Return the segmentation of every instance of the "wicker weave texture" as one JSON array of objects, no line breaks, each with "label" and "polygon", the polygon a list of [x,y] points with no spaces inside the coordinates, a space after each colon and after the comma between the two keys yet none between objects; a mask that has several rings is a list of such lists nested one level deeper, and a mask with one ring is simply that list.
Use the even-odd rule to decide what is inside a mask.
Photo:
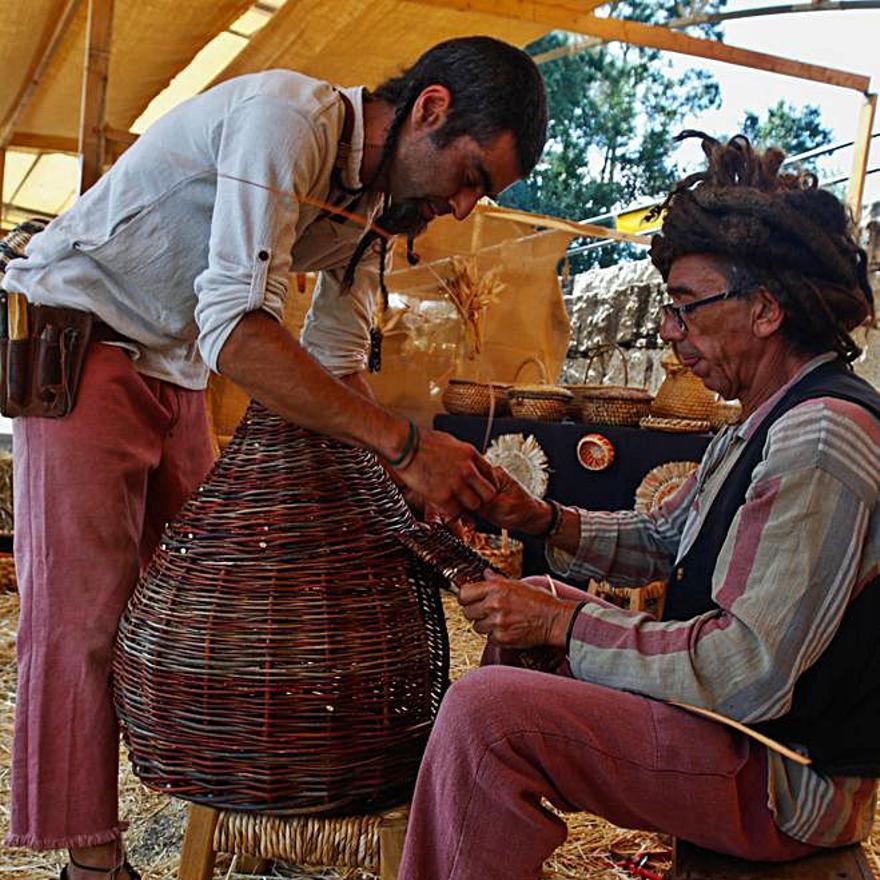
[{"label": "wicker weave texture", "polygon": [[[433,719],[448,679],[448,643],[437,587],[445,584],[442,572],[422,558],[435,551],[442,563],[470,578],[486,563],[473,553],[449,563],[448,548],[420,532],[403,499],[374,455],[294,427],[254,404],[206,481],[165,532],[160,547],[135,592],[120,627],[114,669],[117,708],[136,775],[153,788],[216,807],[284,813],[366,813],[407,800]],[[409,534],[414,549],[401,542]]]},{"label": "wicker weave texture", "polygon": [[506,392],[510,385],[505,383],[486,383],[464,380],[450,379],[442,395],[442,403],[447,412],[458,415],[489,415],[491,411],[497,418],[511,414]]}]

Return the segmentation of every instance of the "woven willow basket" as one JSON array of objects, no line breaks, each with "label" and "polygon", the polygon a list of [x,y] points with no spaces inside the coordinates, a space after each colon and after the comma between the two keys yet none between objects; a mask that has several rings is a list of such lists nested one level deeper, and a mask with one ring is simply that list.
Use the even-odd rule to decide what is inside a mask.
[{"label": "woven willow basket", "polygon": [[442,403],[447,412],[458,415],[471,415],[486,416],[493,412],[496,417],[506,416],[510,414],[509,404],[506,392],[510,387],[509,383],[488,383],[459,379],[450,379],[442,395]]},{"label": "woven willow basket", "polygon": [[585,424],[613,425],[638,427],[639,421],[650,413],[652,396],[647,390],[633,387],[615,386],[576,386],[583,390],[579,392],[572,390],[579,405],[579,417]]},{"label": "woven willow basket", "polygon": [[561,421],[567,416],[572,399],[572,393],[558,386],[540,385],[523,385],[512,388],[507,392],[513,417],[546,421]]},{"label": "woven willow basket", "polygon": [[575,417],[588,424],[625,426],[638,427],[640,420],[648,415],[651,409],[652,395],[644,387],[629,386],[628,360],[624,349],[618,345],[602,345],[592,350],[587,357],[584,373],[586,377],[592,364],[596,358],[608,353],[617,353],[622,361],[624,376],[624,385],[605,384],[601,385],[590,384],[570,385],[565,386],[574,396],[573,410]]},{"label": "woven willow basket", "polygon": [[440,527],[419,525],[374,454],[304,431],[253,403],[215,468],[167,530],[121,621],[114,663],[115,700],[134,771],[150,788],[223,809],[309,814],[369,813],[408,800],[428,733],[448,680],[448,641],[437,587],[480,579],[487,562]]}]

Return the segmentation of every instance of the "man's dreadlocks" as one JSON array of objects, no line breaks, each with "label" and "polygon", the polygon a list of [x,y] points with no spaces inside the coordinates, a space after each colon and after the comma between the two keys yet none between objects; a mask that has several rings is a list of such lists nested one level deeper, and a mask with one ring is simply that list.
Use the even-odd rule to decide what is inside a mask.
[{"label": "man's dreadlocks", "polygon": [[867,256],[857,241],[846,207],[831,193],[818,188],[815,174],[779,173],[785,154],[776,147],[757,153],[745,136],[739,135],[724,144],[703,133],[689,130],[679,135],[677,140],[699,136],[709,167],[678,182],[663,204],[654,209],[655,216],[666,210],[661,233],[653,237],[650,256],[665,280],[675,259],[692,253],[720,256],[736,275],[748,278],[755,288],[763,286],[779,303],[786,315],[781,332],[792,347],[809,355],[831,350],[850,363],[861,353],[849,332],[874,317],[873,297],[867,274]]}]

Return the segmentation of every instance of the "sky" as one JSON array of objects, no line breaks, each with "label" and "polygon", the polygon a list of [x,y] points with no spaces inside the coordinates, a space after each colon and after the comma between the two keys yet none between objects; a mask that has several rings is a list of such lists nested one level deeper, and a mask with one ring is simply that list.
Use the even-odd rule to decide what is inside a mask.
[{"label": "sky", "polygon": [[[880,9],[871,10],[822,11],[732,20],[724,23],[725,43],[870,76],[872,92],[880,91]],[[823,124],[832,130],[834,142],[854,139],[862,97],[855,91],[767,72],[677,55],[674,62],[678,66],[700,66],[711,71],[721,86],[722,108],[700,115],[700,127],[714,134],[734,134],[746,109],[761,113],[781,99],[800,107],[810,103],[819,107]],[[734,10],[770,5],[773,1],[731,0],[727,9]],[[852,153],[841,151],[833,160],[845,175],[849,174]],[[868,177],[872,197],[880,201],[880,171]],[[869,166],[880,165],[880,138],[875,138]],[[880,131],[879,112],[874,120],[874,131]]]}]

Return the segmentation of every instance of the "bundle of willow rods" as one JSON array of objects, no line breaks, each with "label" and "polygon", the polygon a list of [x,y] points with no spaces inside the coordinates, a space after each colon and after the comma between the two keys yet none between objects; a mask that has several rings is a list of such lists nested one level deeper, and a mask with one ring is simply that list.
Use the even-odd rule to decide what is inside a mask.
[{"label": "bundle of willow rods", "polygon": [[346,814],[375,811],[408,799],[421,755],[448,679],[448,643],[438,587],[480,578],[487,563],[440,527],[429,528],[415,522],[403,498],[373,454],[300,429],[253,403],[223,456],[165,533],[157,552],[135,592],[121,624],[114,663],[116,702],[135,773],[149,786],[186,799],[225,808],[283,813]]}]

